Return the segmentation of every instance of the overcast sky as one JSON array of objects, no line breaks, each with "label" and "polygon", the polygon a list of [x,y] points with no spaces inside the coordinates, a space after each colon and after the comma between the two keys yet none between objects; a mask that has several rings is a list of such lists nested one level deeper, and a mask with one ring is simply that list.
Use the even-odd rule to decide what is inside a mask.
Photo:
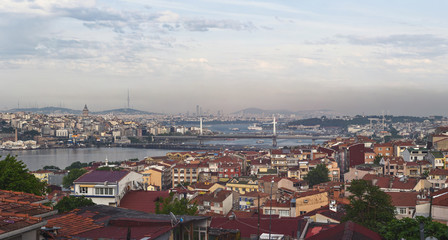
[{"label": "overcast sky", "polygon": [[142,110],[167,113],[194,112],[196,105],[213,112],[222,110],[227,113],[247,108],[302,110],[327,109],[349,114],[379,114],[383,111],[393,114],[414,115],[448,115],[448,21],[447,17],[448,1],[404,1],[312,0],[283,1],[207,0],[203,1],[171,0],[150,1],[145,0],[0,0],[0,77],[1,81],[0,110],[21,107],[62,106],[81,110],[86,103],[92,111],[125,107],[128,89],[131,97],[131,107]]}]

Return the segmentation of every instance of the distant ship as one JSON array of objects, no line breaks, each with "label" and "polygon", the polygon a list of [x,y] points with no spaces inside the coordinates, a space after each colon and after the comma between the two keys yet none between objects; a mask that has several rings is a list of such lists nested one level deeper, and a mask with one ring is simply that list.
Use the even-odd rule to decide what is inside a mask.
[{"label": "distant ship", "polygon": [[248,127],[249,130],[255,130],[259,131],[263,130],[261,126],[257,126],[257,124],[254,124]]},{"label": "distant ship", "polygon": [[264,143],[264,140],[260,140],[256,141],[257,144],[261,144]]},{"label": "distant ship", "polygon": [[232,128],[229,130],[235,131],[239,131],[241,129],[237,128]]}]

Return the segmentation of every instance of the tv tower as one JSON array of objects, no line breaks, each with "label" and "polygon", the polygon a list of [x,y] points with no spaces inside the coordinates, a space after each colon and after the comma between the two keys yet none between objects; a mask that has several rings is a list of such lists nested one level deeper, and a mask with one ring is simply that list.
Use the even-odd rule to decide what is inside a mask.
[{"label": "tv tower", "polygon": [[130,106],[130,98],[129,89],[128,87],[127,98],[127,107],[129,110]]}]

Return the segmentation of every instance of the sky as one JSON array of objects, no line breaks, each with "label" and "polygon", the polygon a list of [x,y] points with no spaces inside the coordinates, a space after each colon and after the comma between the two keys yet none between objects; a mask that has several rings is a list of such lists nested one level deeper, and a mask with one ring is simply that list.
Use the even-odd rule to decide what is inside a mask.
[{"label": "sky", "polygon": [[285,109],[293,111],[327,109],[346,114],[376,114],[387,113],[397,115],[447,115],[448,79],[448,1],[384,0],[371,1],[341,0],[252,1],[232,0],[179,1],[169,0],[0,0],[0,111],[14,108],[58,106],[81,110],[86,103],[91,111],[126,107],[129,92],[131,108],[163,113],[195,112],[196,105],[200,105],[204,111],[229,113],[251,107],[270,110]]}]

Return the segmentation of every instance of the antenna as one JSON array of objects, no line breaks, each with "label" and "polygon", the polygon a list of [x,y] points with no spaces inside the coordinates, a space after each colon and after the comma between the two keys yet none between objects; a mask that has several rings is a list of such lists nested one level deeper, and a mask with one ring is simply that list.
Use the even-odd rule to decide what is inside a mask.
[{"label": "antenna", "polygon": [[172,212],[169,213],[171,220],[171,224],[173,228],[175,225],[176,225],[180,222]]},{"label": "antenna", "polygon": [[130,100],[129,89],[128,87],[127,101],[127,107],[129,110],[130,106]]}]

